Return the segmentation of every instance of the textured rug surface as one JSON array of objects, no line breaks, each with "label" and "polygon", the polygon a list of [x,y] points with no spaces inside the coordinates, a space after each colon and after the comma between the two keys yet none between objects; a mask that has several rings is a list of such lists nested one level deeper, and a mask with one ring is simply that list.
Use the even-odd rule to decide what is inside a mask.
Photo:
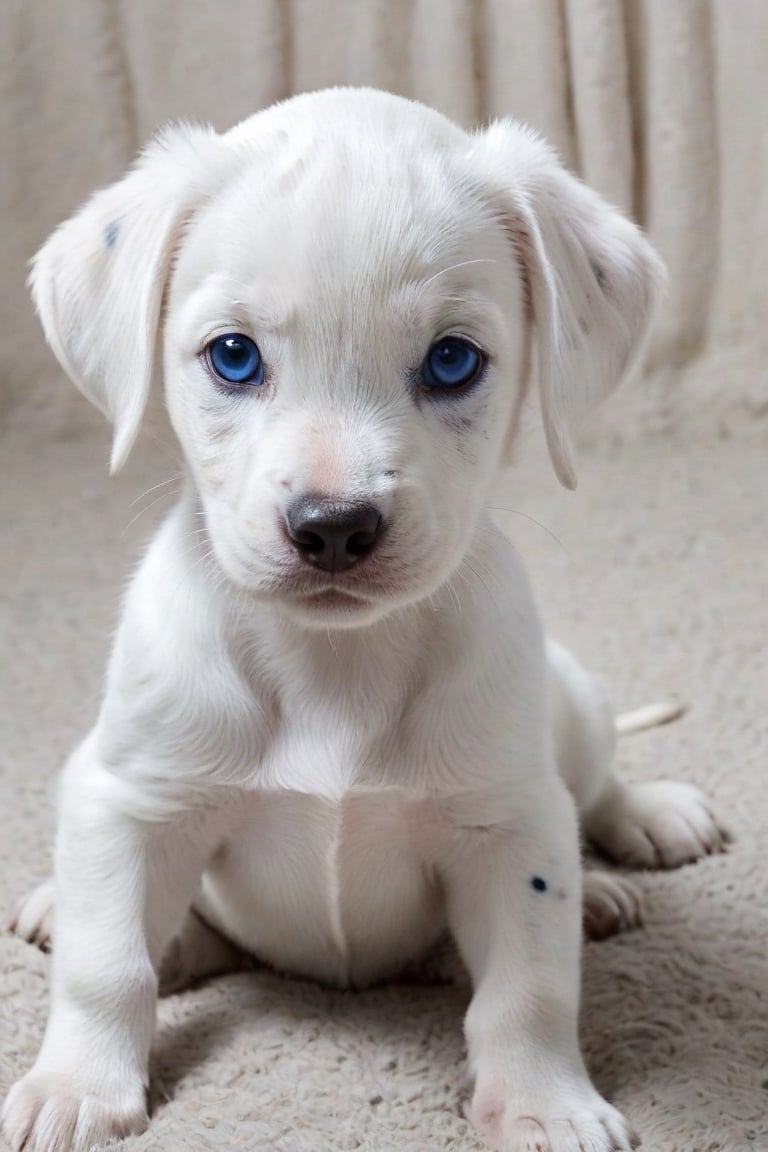
[{"label": "textured rug surface", "polygon": [[[671,874],[642,876],[648,908],[644,930],[585,948],[582,1038],[594,1079],[627,1115],[649,1152],[760,1152],[768,1150],[768,576],[767,427],[705,427],[656,429],[623,442],[607,424],[582,460],[582,483],[576,494],[560,493],[544,468],[517,469],[498,501],[499,516],[525,554],[547,625],[608,682],[619,710],[673,694],[689,705],[682,722],[624,740],[619,751],[624,771],[636,780],[666,775],[699,782],[711,793],[735,837],[729,854]],[[125,1150],[242,1149],[294,1152],[345,1149],[471,1152],[479,1147],[462,1115],[462,1018],[467,994],[460,986],[391,986],[363,994],[340,994],[259,971],[222,979],[161,1003],[152,1066],[153,1127]],[[41,412],[20,416],[0,444],[0,905],[4,913],[49,867],[53,821],[53,782],[61,761],[95,716],[107,648],[126,574],[175,485],[145,493],[174,473],[151,448],[143,447],[124,476],[106,481],[106,435],[84,420],[84,405],[73,424],[47,422]],[[0,1093],[29,1066],[40,1041],[47,1005],[48,958],[6,935],[0,938]]]}]

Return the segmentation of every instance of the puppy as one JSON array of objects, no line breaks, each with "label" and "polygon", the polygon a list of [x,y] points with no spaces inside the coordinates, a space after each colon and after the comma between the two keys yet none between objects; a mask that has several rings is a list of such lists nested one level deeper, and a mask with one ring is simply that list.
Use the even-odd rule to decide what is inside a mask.
[{"label": "puppy", "polygon": [[[591,681],[568,652],[545,642],[521,562],[484,513],[490,486],[513,445],[529,380],[536,380],[550,455],[561,482],[575,485],[572,424],[638,360],[663,279],[660,262],[638,230],[569,174],[534,133],[504,120],[473,136],[419,104],[375,91],[341,89],[304,95],[260,113],[223,135],[188,125],[165,130],[122,181],[98,193],[50,238],[33,264],[32,289],[48,340],[66,372],[114,424],[113,471],[122,466],[136,438],[151,389],[160,386],[188,469],[184,496],[158,532],[127,595],[98,721],[63,771],[55,862],[55,927],[50,1016],[38,1060],[5,1100],[3,1124],[13,1150],[75,1152],[145,1129],[147,1070],[161,963],[170,946],[187,979],[221,967],[234,946],[296,975],[356,988],[387,977],[427,951],[448,926],[474,984],[465,1028],[474,1087],[470,1116],[490,1148],[606,1152],[632,1146],[626,1122],[592,1087],[577,1041],[582,901],[577,808],[587,837],[624,865],[673,866],[720,848],[720,834],[701,794],[684,784],[628,785],[612,773],[615,721]],[[48,883],[20,915],[20,930],[32,937],[51,914],[54,888]],[[591,908],[604,911],[621,887],[589,881]]]}]

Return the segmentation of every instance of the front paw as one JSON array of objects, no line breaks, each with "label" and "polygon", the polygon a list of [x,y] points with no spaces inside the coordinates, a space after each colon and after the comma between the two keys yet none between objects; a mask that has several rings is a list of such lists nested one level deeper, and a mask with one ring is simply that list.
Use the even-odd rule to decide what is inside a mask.
[{"label": "front paw", "polygon": [[2,1127],[12,1152],[89,1152],[94,1148],[144,1131],[148,1123],[143,1086],[135,1086],[133,1090],[125,1084],[111,1091],[98,1084],[86,1086],[82,1077],[59,1072],[49,1072],[34,1069],[11,1088],[2,1110]]},{"label": "front paw", "polygon": [[579,1092],[569,1088],[559,1092],[550,1092],[538,1098],[526,1099],[500,1085],[490,1085],[476,1091],[470,1111],[470,1118],[487,1146],[495,1152],[631,1152],[639,1143],[619,1112],[600,1097],[587,1082]]}]

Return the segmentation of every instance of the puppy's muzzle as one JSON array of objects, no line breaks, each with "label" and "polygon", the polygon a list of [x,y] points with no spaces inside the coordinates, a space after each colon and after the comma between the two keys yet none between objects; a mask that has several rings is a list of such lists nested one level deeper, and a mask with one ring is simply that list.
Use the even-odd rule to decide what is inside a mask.
[{"label": "puppy's muzzle", "polygon": [[340,572],[349,568],[374,549],[381,534],[383,520],[380,510],[367,502],[343,501],[309,495],[304,495],[294,499],[288,507],[285,515],[288,537],[301,558],[315,567],[331,572]]}]

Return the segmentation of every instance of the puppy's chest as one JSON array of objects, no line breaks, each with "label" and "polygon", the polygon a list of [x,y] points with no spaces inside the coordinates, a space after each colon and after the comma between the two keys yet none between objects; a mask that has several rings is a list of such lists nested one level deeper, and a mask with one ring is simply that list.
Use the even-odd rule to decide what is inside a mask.
[{"label": "puppy's chest", "polygon": [[375,699],[350,684],[328,682],[325,691],[306,692],[292,690],[277,697],[270,733],[251,782],[258,789],[296,791],[336,802],[354,791],[389,787],[402,780],[405,749],[402,734],[402,707],[399,699]]}]

